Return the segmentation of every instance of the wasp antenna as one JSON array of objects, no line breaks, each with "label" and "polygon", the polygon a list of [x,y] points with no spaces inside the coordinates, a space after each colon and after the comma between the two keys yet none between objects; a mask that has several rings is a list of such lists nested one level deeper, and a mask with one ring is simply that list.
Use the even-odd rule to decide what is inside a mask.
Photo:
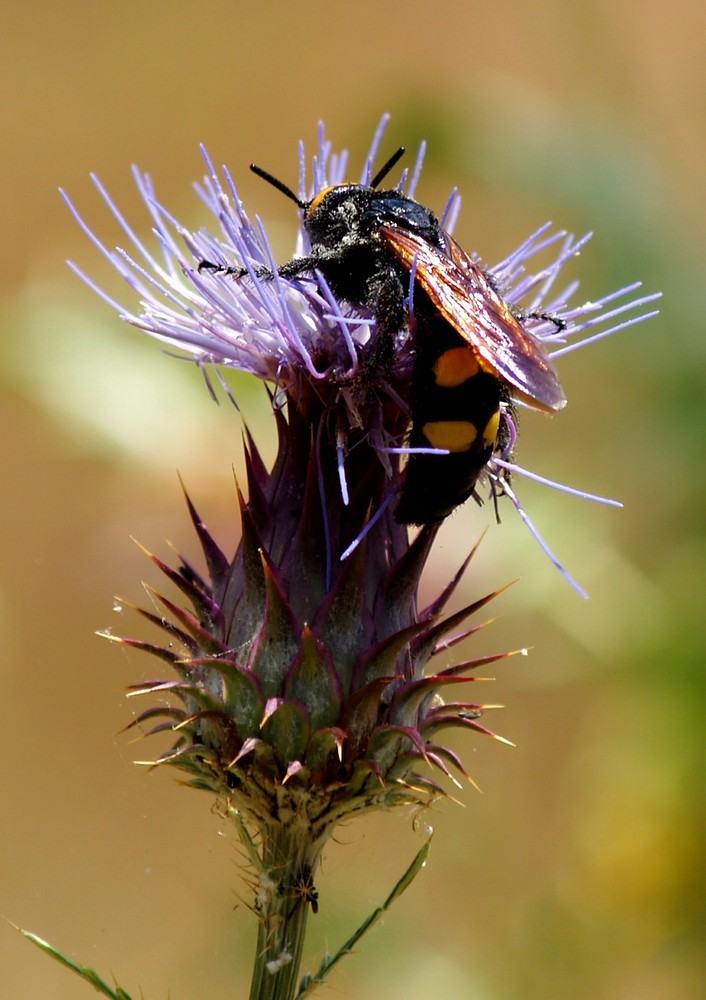
[{"label": "wasp antenna", "polygon": [[250,164],[250,170],[277,189],[296,204],[302,209],[307,209],[308,203],[299,198],[292,190],[281,181],[266,171],[255,164]]},{"label": "wasp antenna", "polygon": [[392,155],[374,177],[370,183],[370,187],[376,188],[384,178],[393,168],[406,151],[404,146],[402,146]]}]

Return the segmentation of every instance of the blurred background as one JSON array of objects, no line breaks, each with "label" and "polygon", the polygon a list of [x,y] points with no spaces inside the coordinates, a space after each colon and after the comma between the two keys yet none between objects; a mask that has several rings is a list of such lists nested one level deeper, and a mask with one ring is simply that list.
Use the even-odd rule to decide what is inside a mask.
[{"label": "blurred background", "polygon": [[[209,223],[191,184],[204,173],[198,142],[234,172],[249,211],[264,218],[280,259],[289,258],[297,219],[291,205],[246,170],[252,159],[295,186],[299,138],[313,151],[320,118],[336,148],[348,147],[355,179],[382,111],[393,113],[383,153],[429,141],[418,197],[439,211],[456,183],[464,200],[456,237],[492,264],[546,220],[595,238],[567,273],[590,299],[636,279],[665,293],[659,318],[564,359],[559,368],[571,405],[555,420],[525,418],[519,460],[547,476],[624,501],[617,512],[520,482],[524,503],[554,549],[592,595],[581,601],[540,552],[507,504],[502,526],[470,504],[447,523],[424,585],[431,594],[487,524],[491,527],[457,604],[520,576],[497,606],[503,618],[461,655],[527,645],[533,654],[499,665],[485,699],[508,705],[491,722],[517,749],[479,738],[456,741],[484,794],[468,788],[424,818],[436,828],[429,864],[356,955],[347,958],[320,994],[359,1000],[590,998],[657,1000],[704,997],[704,679],[706,338],[704,332],[706,101],[706,8],[696,3],[446,2],[330,3],[30,2],[5,9],[0,53],[2,413],[3,487],[0,596],[2,733],[6,741],[0,865],[0,912],[148,1000],[246,996],[255,930],[233,836],[207,797],[184,792],[170,771],[148,773],[130,763],[158,750],[119,733],[140,707],[125,701],[124,686],[159,672],[147,659],[101,642],[95,629],[142,635],[138,620],[111,607],[114,593],[137,603],[157,576],[129,536],[167,558],[170,544],[197,558],[177,478],[178,469],[209,526],[227,552],[238,542],[231,466],[240,464],[240,419],[229,405],[214,406],[197,371],[164,357],[158,345],[123,323],[66,269],[70,256],[131,309],[137,304],[76,226],[56,192],[61,184],[109,246],[124,240],[87,176],[94,170],[146,240],[151,223],[130,179],[131,162],[152,173],[161,201],[187,226]],[[386,895],[422,842],[402,812],[342,828],[317,877],[320,900],[305,968],[336,947]],[[0,927],[0,993],[12,998],[88,996],[91,990],[22,939],[8,923]],[[234,389],[267,455],[271,430],[261,388],[236,379]]]}]

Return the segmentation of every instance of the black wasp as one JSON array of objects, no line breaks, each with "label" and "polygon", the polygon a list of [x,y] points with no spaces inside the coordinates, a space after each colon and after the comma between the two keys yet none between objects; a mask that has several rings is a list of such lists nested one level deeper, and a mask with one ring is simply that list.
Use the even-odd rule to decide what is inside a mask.
[{"label": "black wasp", "polygon": [[[377,188],[405,152],[401,147],[367,185],[343,183],[325,188],[310,201],[299,199],[289,187],[254,164],[251,169],[295,202],[304,213],[303,224],[312,245],[307,256],[291,259],[277,270],[286,278],[320,269],[337,298],[371,309],[377,328],[375,351],[376,364],[388,362],[398,333],[408,325],[414,339],[415,354],[410,402],[412,425],[409,442],[410,449],[438,449],[448,453],[410,453],[396,517],[400,523],[422,524],[442,520],[473,493],[477,480],[494,452],[505,446],[501,408],[516,398],[536,409],[551,413],[564,407],[566,399],[554,369],[541,343],[529,332],[483,270],[440,225],[435,213],[395,189]],[[242,277],[247,271],[203,261],[198,267]],[[414,298],[412,311],[405,304],[412,270],[414,274]]]}]

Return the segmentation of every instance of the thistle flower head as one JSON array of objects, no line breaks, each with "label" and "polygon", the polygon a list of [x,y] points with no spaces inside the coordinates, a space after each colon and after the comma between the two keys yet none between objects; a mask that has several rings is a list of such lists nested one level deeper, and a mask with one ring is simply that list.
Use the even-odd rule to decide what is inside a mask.
[{"label": "thistle flower head", "polygon": [[[412,320],[400,323],[386,364],[364,365],[379,333],[381,311],[365,296],[342,298],[320,270],[280,273],[261,223],[250,221],[227,169],[222,182],[205,152],[208,173],[198,192],[218,223],[218,234],[184,229],[157,200],[149,176],[134,174],[152,219],[160,253],[156,257],[129,226],[97,180],[98,187],[134,247],[131,252],[106,249],[78,217],[85,231],[138,295],[140,310],[131,313],[108,299],[124,319],[197,363],[209,380],[228,367],[251,373],[269,384],[279,444],[274,467],[267,469],[250,434],[246,436],[247,500],[240,494],[242,539],[234,556],[225,555],[188,502],[209,571],[204,578],[184,559],[175,570],[151,557],[190,603],[189,611],[157,594],[165,613],[141,612],[168,635],[164,646],[120,639],[155,654],[172,665],[177,679],[141,684],[133,692],[174,695],[177,703],[146,710],[135,723],[175,732],[176,744],[159,759],[189,771],[194,784],[226,796],[260,832],[275,824],[299,824],[320,845],[342,817],[399,802],[424,802],[442,790],[426,764],[445,774],[467,775],[460,759],[438,739],[451,726],[489,733],[478,720],[486,706],[449,693],[466,690],[483,658],[428,672],[430,660],[476,628],[462,623],[495,595],[487,595],[447,618],[442,613],[468,561],[429,608],[419,609],[416,588],[439,523],[424,524],[412,542],[394,515],[394,499],[403,485],[415,350]],[[637,284],[594,301],[572,306],[576,282],[556,291],[564,267],[587,243],[544,225],[503,261],[483,273],[552,357],[646,317],[643,307],[655,297],[633,298]],[[309,183],[302,150],[298,199],[307,207],[320,192],[346,180],[346,157],[333,155],[322,132]],[[512,406],[502,408],[504,448],[489,454],[486,471],[495,492],[513,494],[508,481],[515,430]],[[415,191],[424,150],[410,174],[404,171],[397,187],[409,198]],[[382,122],[360,181],[369,186],[384,127]],[[415,311],[415,261],[404,293],[407,317]],[[450,230],[460,203],[454,192],[440,220]],[[307,225],[301,227],[294,258],[311,252]],[[532,262],[554,250],[554,260],[535,271]]]}]

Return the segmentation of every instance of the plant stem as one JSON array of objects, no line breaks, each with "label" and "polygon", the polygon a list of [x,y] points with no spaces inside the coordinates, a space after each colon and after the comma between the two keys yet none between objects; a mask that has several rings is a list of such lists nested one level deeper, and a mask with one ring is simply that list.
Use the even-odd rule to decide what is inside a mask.
[{"label": "plant stem", "polygon": [[313,880],[313,873],[322,845],[321,841],[313,843],[306,826],[295,823],[286,825],[274,823],[263,832],[255,907],[259,920],[259,926],[250,1000],[291,1000],[296,995],[309,909],[317,908],[317,895]]}]

